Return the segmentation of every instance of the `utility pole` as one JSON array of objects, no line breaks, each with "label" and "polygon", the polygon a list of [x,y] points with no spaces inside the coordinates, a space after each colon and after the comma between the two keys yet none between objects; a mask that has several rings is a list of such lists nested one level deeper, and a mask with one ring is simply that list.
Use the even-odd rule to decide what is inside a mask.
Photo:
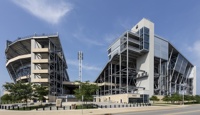
[{"label": "utility pole", "polygon": [[82,81],[82,65],[83,57],[83,53],[84,52],[80,51],[78,53],[79,67],[79,81],[83,82]]},{"label": "utility pole", "polygon": [[[79,81],[82,82],[82,65],[83,57],[83,53],[84,52],[80,51],[78,53],[79,67]],[[82,115],[83,115],[83,98],[84,98],[82,94],[82,101],[81,99],[82,103]],[[80,91],[81,86],[79,84],[79,93]]]}]

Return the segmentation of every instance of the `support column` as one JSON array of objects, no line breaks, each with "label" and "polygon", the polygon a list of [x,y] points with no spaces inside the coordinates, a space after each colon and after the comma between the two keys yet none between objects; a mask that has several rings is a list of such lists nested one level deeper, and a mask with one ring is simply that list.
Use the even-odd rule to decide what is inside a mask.
[{"label": "support column", "polygon": [[129,46],[128,41],[128,31],[127,34],[127,95],[128,93],[128,82],[129,72],[128,74],[129,70],[129,56],[128,53],[129,55],[128,48],[128,44]]},{"label": "support column", "polygon": [[[170,55],[167,65],[167,95],[169,95],[169,92],[171,97],[171,68],[170,68],[169,67],[169,63],[170,63],[173,51],[173,50],[172,48]],[[170,69],[170,74],[169,73],[169,69]],[[169,77],[170,77],[170,78],[169,79]]]},{"label": "support column", "polygon": [[[175,88],[176,86],[175,91],[177,92],[177,88],[176,90],[177,86],[178,83],[177,82],[179,77],[182,66],[182,65],[184,61],[184,58],[181,63],[181,65],[179,69],[179,74],[178,72],[177,78],[175,82]],[[179,92],[180,90],[181,89],[178,90]]]},{"label": "support column", "polygon": [[104,96],[105,94],[105,82],[106,84],[105,79],[105,69],[104,72]]},{"label": "support column", "polygon": [[108,64],[108,74],[107,72],[108,78],[108,90],[107,90],[109,95],[110,92],[109,90],[110,90],[109,82],[111,81],[110,78],[110,64]]},{"label": "support column", "polygon": [[116,93],[116,76],[117,78],[116,73],[116,64],[115,67],[114,71],[115,75],[114,74],[115,81],[115,95]]},{"label": "support column", "polygon": [[[50,87],[51,82],[50,77],[51,72],[50,74],[51,69],[50,71],[50,66],[51,58],[50,60],[51,52],[51,41],[49,39],[49,53],[48,58],[49,62],[48,63],[48,68],[49,72],[48,77],[49,85],[48,83],[49,88],[48,86],[49,94],[50,96],[51,92],[50,94],[51,91],[51,87],[50,89],[51,85]],[[48,96],[48,98],[49,98],[49,97]]]},{"label": "support column", "polygon": [[[15,75],[15,82],[18,77],[14,68],[12,65],[13,64],[10,64],[13,71]],[[20,80],[20,82],[21,82],[21,81]]]},{"label": "support column", "polygon": [[159,95],[161,95],[161,87],[162,89],[161,82],[161,78],[162,74],[161,76],[162,72],[161,74],[162,70],[161,72],[162,67],[161,66],[162,66],[161,61],[161,57],[160,59],[160,70],[159,74],[160,72],[159,81],[159,86],[160,90],[159,91]]},{"label": "support column", "polygon": [[120,57],[119,70],[120,74],[119,75],[119,92],[121,95],[121,54],[120,52]]},{"label": "support column", "polygon": [[110,64],[111,66],[110,72],[111,82],[110,80],[111,86],[110,85],[111,89],[110,92],[111,90],[110,94],[112,95],[112,63]]},{"label": "support column", "polygon": [[34,75],[35,77],[35,74],[33,72],[35,67],[35,63],[34,65],[33,61],[35,57],[35,52],[34,54],[33,50],[36,49],[36,45],[37,41],[36,43],[35,39],[31,39],[31,80],[35,79]]},{"label": "support column", "polygon": [[[23,68],[24,66],[21,60],[20,61],[20,62],[22,66]],[[29,84],[30,83],[30,79],[29,81],[30,77],[28,80]],[[24,74],[24,67],[22,70]],[[21,82],[21,78],[20,76],[20,80]],[[27,75],[26,77],[28,77]]]},{"label": "support column", "polygon": [[177,93],[177,81],[179,77],[179,72],[177,76],[177,77],[174,84],[175,84],[175,93]]}]

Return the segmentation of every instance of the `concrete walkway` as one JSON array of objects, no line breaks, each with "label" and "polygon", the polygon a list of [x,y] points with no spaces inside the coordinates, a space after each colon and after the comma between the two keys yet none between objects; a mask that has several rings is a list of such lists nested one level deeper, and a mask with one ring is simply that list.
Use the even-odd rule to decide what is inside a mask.
[{"label": "concrete walkway", "polygon": [[[115,108],[99,109],[88,109],[83,110],[83,114],[86,115],[100,115],[111,114],[118,113],[131,112],[148,111],[163,110],[179,108],[185,107],[188,105],[184,106],[178,105],[175,105],[171,106],[153,106],[139,107],[135,107],[119,108]],[[21,111],[5,110],[0,110],[0,115],[28,115],[26,114],[31,115],[82,115],[82,110],[62,110],[56,111],[58,110],[46,111]]]}]

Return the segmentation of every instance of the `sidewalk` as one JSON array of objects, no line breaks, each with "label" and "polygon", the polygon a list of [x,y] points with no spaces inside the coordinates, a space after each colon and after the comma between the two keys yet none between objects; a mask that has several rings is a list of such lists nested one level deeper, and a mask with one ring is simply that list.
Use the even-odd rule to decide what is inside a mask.
[{"label": "sidewalk", "polygon": [[[159,110],[163,110],[179,108],[186,107],[187,105],[186,106],[174,105],[172,106],[152,106],[140,107],[136,107],[120,108],[115,108],[99,109],[87,109],[83,110],[83,115],[100,115],[109,114],[120,113],[129,112],[148,111]],[[26,114],[31,115],[56,115],[54,114],[59,115],[82,115],[82,110],[62,110],[56,111],[58,110],[46,111],[21,111],[5,110],[0,110],[0,114],[3,115],[28,115]]]}]

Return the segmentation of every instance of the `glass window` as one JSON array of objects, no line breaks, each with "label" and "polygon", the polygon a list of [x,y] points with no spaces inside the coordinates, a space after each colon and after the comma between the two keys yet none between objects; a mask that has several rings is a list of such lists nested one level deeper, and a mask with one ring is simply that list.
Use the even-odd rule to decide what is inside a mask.
[{"label": "glass window", "polygon": [[144,34],[143,33],[143,28],[141,28],[140,31],[140,35]]},{"label": "glass window", "polygon": [[111,55],[109,55],[109,59],[111,59]]},{"label": "glass window", "polygon": [[111,52],[111,47],[108,51],[108,54],[112,53]]},{"label": "glass window", "polygon": [[149,28],[145,27],[144,28],[144,34],[149,34]]},{"label": "glass window", "polygon": [[150,50],[149,49],[149,43],[144,42],[144,49]]},{"label": "glass window", "polygon": [[144,42],[148,42],[149,44],[149,35],[146,35],[145,33],[144,38]]}]

